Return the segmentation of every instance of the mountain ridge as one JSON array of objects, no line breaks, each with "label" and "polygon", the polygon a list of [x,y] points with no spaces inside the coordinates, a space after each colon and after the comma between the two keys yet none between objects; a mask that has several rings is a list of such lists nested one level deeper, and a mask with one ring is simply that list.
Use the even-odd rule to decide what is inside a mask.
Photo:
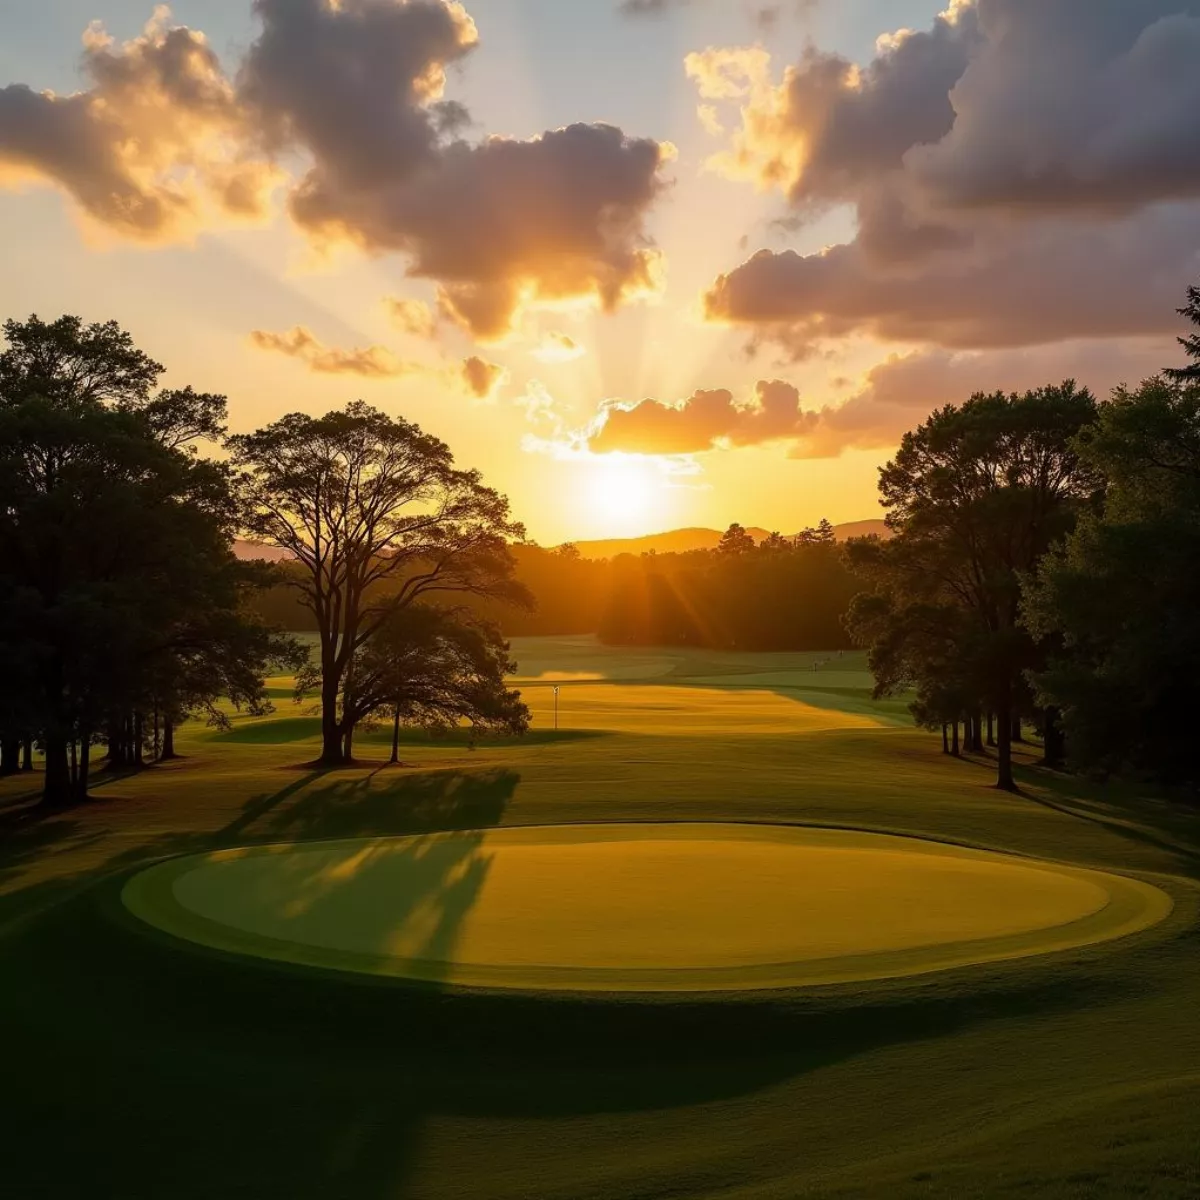
[{"label": "mountain ridge", "polygon": [[[661,553],[685,553],[690,551],[716,548],[723,532],[703,527],[686,527],[660,533],[627,538],[582,540],[569,543],[577,548],[582,557],[590,559],[610,558],[625,553],[637,555],[650,552]],[[246,540],[236,540],[233,547],[236,557],[245,560],[286,561],[291,557],[287,552],[277,547]],[[834,525],[834,531],[838,541],[843,542],[852,537],[873,536],[887,537],[890,533],[882,520],[873,519]],[[768,530],[758,527],[748,527],[746,531],[757,543],[768,536]]]}]

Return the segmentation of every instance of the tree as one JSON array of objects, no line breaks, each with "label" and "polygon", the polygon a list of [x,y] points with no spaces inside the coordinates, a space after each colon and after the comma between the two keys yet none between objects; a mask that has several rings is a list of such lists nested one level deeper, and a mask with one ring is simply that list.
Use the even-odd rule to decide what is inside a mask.
[{"label": "tree", "polygon": [[224,673],[256,665],[236,657],[230,637],[205,640],[200,632],[241,623],[240,571],[231,551],[234,509],[226,467],[200,459],[189,442],[221,419],[225,400],[186,390],[150,397],[160,367],[136,349],[115,323],[86,326],[75,316],[46,324],[36,318],[4,325],[10,348],[0,358],[0,655],[16,667],[0,679],[0,715],[20,711],[26,745],[35,734],[45,753],[44,801],[65,804],[87,795],[91,747],[106,727],[109,739],[140,757],[146,712],[181,657],[219,659]]},{"label": "tree", "polygon": [[753,550],[756,545],[752,536],[739,524],[733,523],[722,535],[717,549],[719,553],[729,555],[746,554]]},{"label": "tree", "polygon": [[353,666],[360,651],[394,614],[432,595],[471,595],[527,605],[529,593],[513,579],[513,559],[507,543],[524,537],[523,527],[511,519],[507,499],[483,484],[478,472],[455,469],[449,447],[412,424],[357,402],[319,418],[293,413],[252,434],[229,438],[233,464],[241,471],[242,521],[247,532],[287,551],[299,566],[291,581],[314,619],[319,639],[323,766],[339,766],[351,761],[356,710],[341,703],[354,695]]},{"label": "tree", "polygon": [[[385,711],[393,718],[392,763],[399,760],[399,728],[404,724],[435,731],[454,729],[466,721],[474,731],[494,731],[520,735],[528,729],[529,713],[518,692],[507,687],[505,678],[516,669],[507,644],[492,625],[475,620],[465,610],[417,603],[391,611],[357,653],[350,676],[353,690],[343,697],[343,713],[355,726]],[[315,665],[296,678],[299,695],[319,682],[319,669]]]},{"label": "tree", "polygon": [[1154,378],[1132,391],[1121,388],[1101,411],[1099,423],[1079,438],[1079,455],[1106,480],[1103,510],[1085,516],[1063,546],[1050,554],[1026,596],[1026,618],[1036,632],[1056,641],[1056,649],[1034,680],[1045,703],[1061,708],[1070,760],[1076,767],[1108,773],[1130,771],[1168,783],[1198,783],[1200,770],[1194,750],[1194,692],[1200,669],[1200,454],[1200,380]]},{"label": "tree", "polygon": [[[895,458],[881,470],[880,492],[894,540],[880,553],[892,572],[879,583],[894,612],[903,615],[912,603],[947,605],[960,610],[971,634],[958,651],[970,657],[962,672],[973,692],[967,716],[976,724],[982,711],[995,712],[998,722],[997,787],[1013,790],[1012,733],[1025,685],[1024,672],[1037,664],[1039,648],[1021,621],[1021,580],[1035,576],[1043,555],[1069,532],[1076,518],[1098,490],[1095,473],[1074,448],[1076,435],[1095,420],[1096,404],[1090,393],[1070,382],[1018,395],[977,394],[961,407],[946,406],[904,437]],[[926,664],[926,686],[934,686],[930,657],[914,651],[905,661]]]},{"label": "tree", "polygon": [[[1181,368],[1167,368],[1164,373],[1169,380],[1181,382],[1200,380],[1200,333],[1196,333],[1178,339],[1186,354],[1193,362]],[[1187,317],[1194,325],[1200,327],[1200,287],[1192,286],[1187,289],[1187,303],[1178,310],[1179,315]]]}]

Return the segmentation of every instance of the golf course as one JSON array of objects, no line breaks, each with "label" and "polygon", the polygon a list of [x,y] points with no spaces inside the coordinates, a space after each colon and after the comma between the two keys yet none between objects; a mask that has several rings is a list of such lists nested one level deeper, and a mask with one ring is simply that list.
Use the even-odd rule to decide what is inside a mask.
[{"label": "golf course", "polygon": [[0,953],[7,1094],[2,1176],[10,1196],[565,1197],[1190,1197],[1200,1192],[1200,1035],[1194,1006],[1200,991],[1200,816],[1133,784],[1100,784],[1033,766],[1041,746],[1016,745],[1017,793],[995,790],[990,758],[943,755],[940,736],[913,728],[905,697],[876,701],[862,653],[760,653],[605,646],[583,637],[514,639],[515,686],[533,715],[525,737],[401,730],[399,765],[388,764],[391,723],[359,731],[355,766],[319,769],[320,719],[313,699],[295,700],[290,677],[268,680],[274,712],[178,728],[179,759],[96,781],[90,802],[61,812],[36,806],[31,779],[0,779]]}]

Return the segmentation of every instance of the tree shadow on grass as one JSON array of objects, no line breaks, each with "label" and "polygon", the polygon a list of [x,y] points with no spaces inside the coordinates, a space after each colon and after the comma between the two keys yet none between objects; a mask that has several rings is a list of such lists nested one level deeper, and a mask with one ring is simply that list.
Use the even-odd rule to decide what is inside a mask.
[{"label": "tree shadow on grass", "polygon": [[[431,733],[419,728],[401,728],[399,742],[404,746],[438,747],[467,749],[473,746],[500,748],[540,745],[607,736],[609,731],[581,729],[532,729],[520,736],[495,733],[474,733],[466,728],[437,733]],[[321,718],[300,716],[248,721],[236,724],[230,730],[211,732],[206,739],[216,743],[271,745],[296,743],[318,739],[321,731]],[[362,727],[356,734],[356,744],[390,746],[393,733],[389,724],[382,722],[374,727]]]},{"label": "tree shadow on grass", "polygon": [[1106,785],[1098,792],[1097,785],[1075,777],[1045,769],[1025,769],[1021,775],[1031,786],[1020,793],[1022,798],[1069,817],[1096,825],[1118,836],[1172,856],[1178,869],[1189,876],[1200,876],[1200,813],[1166,799],[1152,797],[1125,784]]}]

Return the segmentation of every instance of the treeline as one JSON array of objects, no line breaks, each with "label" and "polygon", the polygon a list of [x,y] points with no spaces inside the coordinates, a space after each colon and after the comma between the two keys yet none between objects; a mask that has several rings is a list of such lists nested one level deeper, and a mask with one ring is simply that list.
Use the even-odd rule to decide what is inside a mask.
[{"label": "treeline", "polygon": [[[881,471],[880,489],[893,539],[851,544],[849,557],[868,590],[854,599],[846,623],[858,642],[867,645],[879,695],[915,689],[914,715],[921,725],[941,730],[947,752],[996,744],[999,787],[1013,789],[1012,743],[1026,721],[1042,736],[1046,765],[1134,775],[1193,788],[1199,781],[1192,700],[1200,668],[1200,336],[1180,339],[1192,364],[1167,370],[1132,390],[1122,387],[1105,404],[1071,382],[1018,394],[995,393],[942,409],[905,437],[895,458]],[[1181,313],[1200,326],[1200,289],[1191,288]]]},{"label": "treeline", "polygon": [[47,324],[36,319],[4,325],[8,348],[0,357],[0,722],[0,774],[32,769],[34,747],[45,755],[44,798],[61,805],[86,796],[93,746],[101,742],[112,767],[138,767],[149,757],[171,758],[175,725],[196,711],[223,721],[218,697],[255,711],[266,704],[262,678],[270,661],[294,662],[295,648],[249,612],[244,599],[261,581],[261,571],[236,561],[228,548],[238,525],[227,469],[198,457],[194,443],[224,433],[225,399],[191,390],[154,391],[162,367],[140,352],[114,323],[86,327],[75,317]]},{"label": "treeline", "polygon": [[[453,600],[468,597],[527,604],[507,545],[524,533],[508,516],[507,501],[484,485],[476,472],[455,469],[449,448],[412,425],[357,404],[319,419],[292,414],[251,435],[225,436],[226,398],[186,389],[155,391],[162,370],[114,323],[87,326],[75,316],[47,324],[36,317],[4,324],[7,347],[0,357],[0,715],[0,774],[33,770],[35,750],[44,756],[43,801],[60,806],[86,799],[98,748],[106,771],[132,770],[174,755],[174,729],[190,715],[225,724],[228,705],[258,713],[270,710],[264,679],[271,673],[298,673],[297,689],[321,695],[324,766],[351,762],[355,728],[386,711],[397,732],[401,721],[432,727],[461,723],[521,732],[529,714],[504,681],[512,666],[500,633]],[[282,580],[267,564],[238,562],[233,538],[247,530],[288,551],[294,564],[286,578],[320,635],[317,657],[265,617],[255,599]],[[223,463],[197,453],[200,442],[224,444],[230,456]]]},{"label": "treeline", "polygon": [[[514,579],[533,599],[531,606],[515,606],[483,597],[468,597],[462,602],[509,637],[594,634],[607,644],[691,646],[719,649],[784,650],[833,649],[851,645],[842,617],[860,585],[850,571],[828,520],[792,538],[775,533],[756,544],[740,525],[730,526],[717,549],[665,554],[622,555],[602,560],[583,559],[570,544],[551,550],[523,542],[511,546]],[[316,631],[316,620],[293,587],[281,583],[255,599],[256,609],[264,620],[295,631]],[[281,572],[297,579],[304,573],[300,564],[286,564]]]},{"label": "treeline", "polygon": [[716,550],[664,555],[621,556],[611,562],[606,598],[597,629],[603,642],[620,645],[662,645],[762,651],[833,649],[851,645],[842,619],[858,587],[827,520],[791,539],[774,533],[757,545],[739,524],[730,527]]}]

